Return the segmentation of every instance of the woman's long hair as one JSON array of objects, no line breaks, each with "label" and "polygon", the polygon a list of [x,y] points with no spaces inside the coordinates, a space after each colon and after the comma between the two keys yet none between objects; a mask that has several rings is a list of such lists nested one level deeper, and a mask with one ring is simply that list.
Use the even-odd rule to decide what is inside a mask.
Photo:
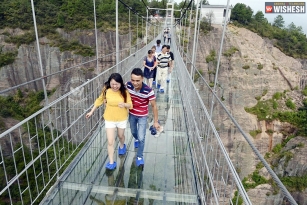
[{"label": "woman's long hair", "polygon": [[125,104],[127,100],[127,95],[125,86],[123,82],[122,76],[118,73],[115,73],[111,74],[107,82],[105,82],[104,87],[102,92],[104,92],[104,97],[106,94],[107,89],[111,88],[110,83],[110,81],[113,79],[114,80],[121,85],[119,90],[120,90],[122,96],[123,96]]}]

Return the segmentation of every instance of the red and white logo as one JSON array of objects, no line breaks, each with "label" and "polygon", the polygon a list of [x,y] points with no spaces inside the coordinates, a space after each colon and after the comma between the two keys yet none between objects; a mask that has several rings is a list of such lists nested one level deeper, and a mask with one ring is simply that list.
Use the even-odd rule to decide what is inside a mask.
[{"label": "red and white logo", "polygon": [[271,6],[265,6],[265,13],[272,13],[273,11],[273,7]]}]

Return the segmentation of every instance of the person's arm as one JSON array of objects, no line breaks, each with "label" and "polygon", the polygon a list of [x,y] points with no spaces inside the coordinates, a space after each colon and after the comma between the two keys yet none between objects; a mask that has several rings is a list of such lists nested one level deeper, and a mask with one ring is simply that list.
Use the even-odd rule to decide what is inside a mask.
[{"label": "person's arm", "polygon": [[151,100],[150,103],[153,109],[154,121],[153,126],[157,129],[161,128],[160,127],[159,123],[158,122],[158,111],[155,99],[153,100]]},{"label": "person's arm", "polygon": [[100,96],[96,99],[94,104],[93,107],[90,112],[86,114],[86,118],[90,118],[96,109],[104,103],[105,103],[106,98],[104,92],[105,94],[105,88],[104,88]]},{"label": "person's arm", "polygon": [[175,63],[174,59],[175,61],[174,57],[174,53],[172,51],[172,57],[171,55],[172,61],[172,68],[174,68]]},{"label": "person's arm", "polygon": [[154,55],[154,64],[153,68],[155,68],[156,67],[158,62],[157,61],[156,57]]},{"label": "person's arm", "polygon": [[119,106],[121,108],[125,108],[132,109],[133,107],[131,97],[129,92],[127,91],[126,90],[127,98],[127,102],[126,103],[122,102],[124,103],[119,103],[118,107]]},{"label": "person's arm", "polygon": [[149,68],[146,64],[147,56],[145,56],[143,60],[143,66]]},{"label": "person's arm", "polygon": [[169,59],[169,73],[171,73],[173,69],[173,61],[171,57]]},{"label": "person's arm", "polygon": [[127,94],[127,105],[128,103],[127,108],[129,109],[133,109],[133,106],[131,97],[129,92],[127,91],[126,90]]},{"label": "person's arm", "polygon": [[126,103],[122,102],[117,105],[121,108],[125,108],[132,109],[132,104],[128,103]]},{"label": "person's arm", "polygon": [[90,112],[86,114],[86,117],[87,119],[91,117],[94,112],[98,107],[95,106],[95,103],[94,105]]}]

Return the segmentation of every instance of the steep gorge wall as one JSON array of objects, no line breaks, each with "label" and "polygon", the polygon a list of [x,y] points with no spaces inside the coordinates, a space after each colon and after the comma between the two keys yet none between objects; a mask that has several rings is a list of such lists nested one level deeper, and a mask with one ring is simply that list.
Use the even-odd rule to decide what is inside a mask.
[{"label": "steep gorge wall", "polygon": [[[52,47],[50,43],[52,42],[46,38],[40,38],[39,40],[43,71],[45,76],[77,65],[83,63],[83,65],[64,72],[60,76],[59,74],[46,78],[47,89],[51,90],[51,89],[60,85],[67,85],[74,74],[75,76],[81,68],[95,68],[96,64],[95,57],[85,57],[77,55],[70,51],[61,52],[58,47]],[[0,91],[41,77],[40,65],[36,47],[36,42],[34,42],[29,45],[21,45],[18,49],[18,54],[14,63],[3,67],[0,70]],[[57,30],[64,38],[69,40],[76,39],[82,44],[90,46],[95,50],[95,35],[94,31],[76,31],[69,33],[67,33],[61,30]],[[108,32],[106,33],[98,32],[98,44],[99,56],[111,53],[115,51],[115,32]],[[99,70],[91,69],[95,72],[88,73],[89,76],[83,76],[83,80],[102,71],[106,67],[115,62],[115,55],[110,55],[110,56],[101,60],[99,66]],[[119,49],[125,48],[129,43],[129,34],[124,35],[120,35],[119,44],[120,42]],[[15,45],[4,43],[5,36],[0,34],[0,44],[4,45],[3,50],[8,51],[16,49]],[[42,90],[42,84],[40,80],[23,87],[25,88],[37,90]],[[24,33],[18,29],[5,29],[12,35],[19,35]],[[86,62],[93,60],[87,64]]]},{"label": "steep gorge wall", "polygon": [[[244,28],[239,28],[229,25],[227,29],[223,51],[223,53],[233,46],[239,50],[230,57],[223,56],[221,60],[218,79],[218,87],[217,94],[224,99],[224,103],[241,127],[250,138],[263,156],[285,137],[282,133],[285,127],[289,127],[288,123],[284,123],[277,121],[270,122],[264,121],[258,121],[256,116],[248,113],[243,108],[256,106],[257,102],[255,98],[261,96],[261,100],[271,99],[274,93],[287,91],[287,97],[291,98],[298,106],[302,105],[303,97],[300,92],[307,84],[307,59],[295,59],[284,54],[278,49],[274,47],[269,39],[265,39],[250,31]],[[241,164],[239,175],[243,178],[254,171],[258,162],[251,149],[238,131],[229,122],[222,119],[224,112],[220,109],[217,113],[216,121],[221,122],[219,129],[226,129],[224,130],[219,130],[221,137],[232,158]],[[205,59],[213,49],[218,55],[222,33],[222,27],[215,27],[213,31],[204,36],[199,41],[197,57],[198,67],[203,71],[205,79],[209,82],[214,82],[214,74],[217,66],[212,62],[206,63]],[[282,176],[301,176],[297,173],[306,173],[307,169],[303,166],[296,167],[295,164],[302,165],[304,149],[299,148],[291,150],[297,157],[292,158],[289,162],[285,164],[285,159],[281,159],[281,165],[275,171]],[[271,185],[261,185],[248,192],[253,204],[280,204],[281,200],[279,195],[272,195],[273,191]],[[306,199],[305,192],[295,194],[296,199],[305,204]],[[248,134],[252,130],[259,130],[262,132],[254,138]],[[296,144],[301,142],[307,145],[305,138],[298,138]],[[249,66],[249,69],[243,69],[243,66]],[[267,175],[267,171],[263,171],[262,175]],[[258,65],[262,65],[263,69],[259,69]],[[273,133],[265,132],[273,129]],[[282,110],[289,110],[283,106]],[[287,173],[283,173],[284,168]],[[262,197],[263,201],[258,199]],[[263,95],[267,90],[267,94]]]},{"label": "steep gorge wall", "polygon": [[[53,47],[51,39],[43,38],[39,38],[40,51],[44,76],[51,74],[59,73],[45,78],[44,77],[47,90],[51,90],[56,87],[55,93],[49,97],[49,102],[51,102],[59,97],[84,83],[88,79],[90,79],[99,73],[115,64],[116,63],[115,46],[115,32],[110,32],[104,33],[98,32],[99,57],[98,69],[96,69],[96,57],[85,57],[75,54],[71,51],[61,52],[58,47]],[[4,90],[14,86],[41,78],[40,65],[35,41],[29,45],[21,45],[18,49],[18,54],[14,63],[0,68],[0,90]],[[94,31],[75,31],[70,33],[66,33],[61,30],[57,30],[64,38],[70,40],[74,39],[83,44],[90,46],[95,50],[95,38]],[[30,90],[39,91],[43,90],[42,79],[20,87],[21,90]],[[16,45],[4,43],[6,36],[0,34],[0,43],[4,52],[9,51],[17,50]],[[19,121],[10,117],[4,118],[0,117],[0,120],[4,125],[5,130],[17,124]],[[120,44],[119,49],[127,48],[130,44],[129,39],[129,34],[120,35]],[[11,153],[10,142],[3,138],[3,151],[8,155]],[[6,29],[5,31],[13,35],[22,35],[23,31],[16,29]],[[18,133],[13,133],[13,146],[19,142]],[[120,59],[125,58],[129,53],[126,49],[121,54]],[[74,103],[72,97],[67,102],[69,106],[74,107]],[[78,141],[83,140],[82,136],[76,135],[73,140]],[[1,94],[4,95],[14,94],[17,89]],[[102,58],[105,54],[115,53],[111,55]],[[46,116],[46,123],[48,120],[48,116]],[[90,106],[84,103],[84,106]],[[62,113],[64,116],[68,113]],[[64,69],[68,69],[61,73]]]}]

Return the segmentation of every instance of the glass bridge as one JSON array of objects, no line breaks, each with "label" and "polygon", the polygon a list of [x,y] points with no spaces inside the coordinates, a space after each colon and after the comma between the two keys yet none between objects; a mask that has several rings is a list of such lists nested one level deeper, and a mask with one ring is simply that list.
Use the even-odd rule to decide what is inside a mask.
[{"label": "glass bridge", "polygon": [[[113,171],[106,170],[105,166],[108,161],[104,123],[102,116],[105,109],[101,106],[88,121],[85,116],[101,92],[103,83],[106,82],[111,73],[118,72],[123,76],[125,82],[129,81],[132,68],[142,67],[144,56],[157,39],[162,39],[162,32],[166,26],[166,22],[150,25],[146,24],[146,41],[132,45],[130,36],[130,47],[101,57],[98,49],[103,43],[99,47],[97,37],[88,34],[89,42],[95,42],[97,56],[81,58],[82,63],[47,75],[5,90],[0,90],[1,94],[16,88],[33,89],[33,85],[45,88],[45,82],[66,80],[54,75],[66,73],[71,79],[68,84],[62,85],[52,102],[47,102],[46,97],[44,107],[22,121],[14,123],[0,134],[0,205],[27,205],[31,204],[52,205],[96,205],[119,204],[205,204],[246,205],[257,204],[260,198],[266,204],[297,204],[290,194],[227,108],[229,104],[221,101],[221,94],[210,86],[196,67],[193,59],[195,48],[188,48],[186,39],[190,39],[190,25],[183,25],[183,19],[180,25],[170,27],[172,35],[171,49],[175,57],[175,67],[165,93],[156,95],[160,121],[165,131],[157,138],[151,135],[148,129],[145,141],[144,157],[145,165],[138,168],[135,163],[136,151],[129,127],[125,130],[127,153],[123,156],[114,155],[118,167]],[[256,196],[245,189],[241,181],[251,173],[249,167],[255,167],[257,162],[261,164],[278,190],[275,192],[271,190]],[[148,121],[148,128],[153,124],[153,117],[150,110]],[[93,77],[87,78],[85,73],[94,67]],[[106,67],[103,62],[115,62],[116,53],[116,64]],[[198,37],[195,26],[194,40]],[[173,2],[170,7],[166,9],[173,10]],[[225,96],[233,94],[224,92]],[[37,49],[40,53],[38,42]],[[115,146],[118,148],[118,140]],[[47,60],[41,61],[46,64]]]},{"label": "glass bridge", "polygon": [[[187,134],[187,125],[184,119],[184,113],[176,72],[173,72],[171,81],[167,85],[166,92],[162,94],[157,93],[157,102],[159,113],[159,120],[164,130],[157,139],[147,130],[144,153],[145,165],[142,167],[137,167],[135,163],[136,151],[134,147],[134,140],[130,133],[129,126],[125,131],[127,150],[126,156],[116,156],[117,167],[115,171],[106,170],[105,166],[108,161],[106,136],[103,124],[99,125],[91,138],[64,174],[60,181],[43,204],[98,204],[179,204],[198,204],[199,200],[196,189],[195,172],[193,164],[189,140]],[[149,114],[148,123],[148,128],[153,122],[153,117]]]}]

